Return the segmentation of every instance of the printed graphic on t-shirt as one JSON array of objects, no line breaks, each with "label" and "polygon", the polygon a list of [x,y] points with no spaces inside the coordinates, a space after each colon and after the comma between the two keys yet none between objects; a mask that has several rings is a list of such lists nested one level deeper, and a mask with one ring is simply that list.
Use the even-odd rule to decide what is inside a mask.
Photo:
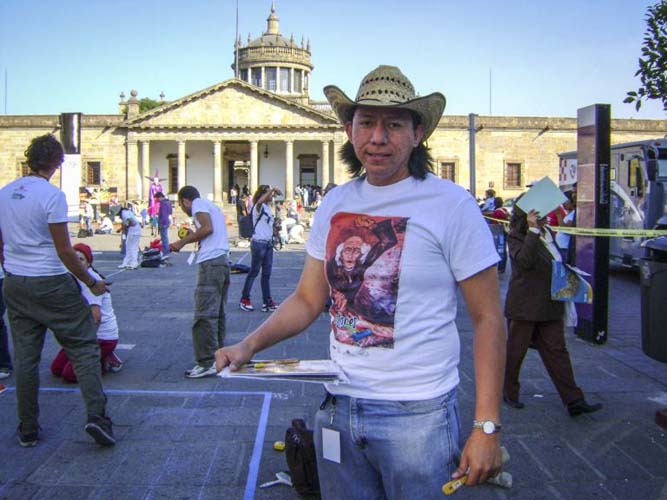
[{"label": "printed graphic on t-shirt", "polygon": [[408,218],[372,216],[340,212],[332,218],[326,245],[326,273],[330,288],[331,300],[330,313],[335,337],[339,342],[364,347],[377,347],[394,348],[394,320],[399,284],[401,257]]},{"label": "printed graphic on t-shirt", "polygon": [[25,194],[24,194],[27,190],[25,186],[23,185],[18,185],[20,186],[16,187],[12,193],[12,199],[19,200],[25,198]]}]

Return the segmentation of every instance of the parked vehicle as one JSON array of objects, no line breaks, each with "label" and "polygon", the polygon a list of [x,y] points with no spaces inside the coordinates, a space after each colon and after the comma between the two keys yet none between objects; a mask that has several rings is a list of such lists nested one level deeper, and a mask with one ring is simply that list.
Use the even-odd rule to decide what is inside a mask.
[{"label": "parked vehicle", "polygon": [[[611,145],[610,190],[611,194],[610,213],[610,227],[620,229],[653,229],[657,224],[659,219],[667,213],[667,139],[657,139]],[[644,250],[640,245],[645,238],[613,237],[610,241],[610,259],[626,266],[637,267],[639,259],[644,256]],[[576,165],[577,151],[559,153],[561,165]]]}]

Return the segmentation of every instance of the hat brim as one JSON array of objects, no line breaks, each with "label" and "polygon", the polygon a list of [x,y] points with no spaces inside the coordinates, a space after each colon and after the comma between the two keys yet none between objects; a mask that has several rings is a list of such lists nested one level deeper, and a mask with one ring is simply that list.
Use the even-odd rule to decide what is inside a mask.
[{"label": "hat brim", "polygon": [[352,113],[355,108],[359,106],[380,107],[385,108],[406,109],[415,113],[420,116],[424,130],[424,141],[433,133],[443,114],[446,104],[446,99],[444,95],[437,92],[402,103],[390,104],[384,101],[365,99],[358,101],[353,101],[338,87],[331,85],[325,87],[323,91],[334,112],[339,119],[340,123],[344,125],[352,119]]}]

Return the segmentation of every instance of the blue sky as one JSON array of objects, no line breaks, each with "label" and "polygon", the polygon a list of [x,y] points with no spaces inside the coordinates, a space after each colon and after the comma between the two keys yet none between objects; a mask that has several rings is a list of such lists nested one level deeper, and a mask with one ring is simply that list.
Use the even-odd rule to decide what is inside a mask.
[{"label": "blue sky", "polygon": [[[594,103],[610,103],[613,118],[667,118],[659,103],[646,104],[638,114],[632,105],[621,103],[628,90],[635,90],[640,81],[634,77],[645,28],[645,8],[658,0],[565,0],[561,1],[477,0],[275,0],[282,35],[310,39],[314,69],[311,80],[311,98],[322,100],[322,86],[334,83],[353,96],[362,77],[379,64],[399,65],[422,95],[437,90],[447,95],[447,114],[464,114],[536,116],[576,116],[576,109]],[[162,90],[170,101],[232,77],[236,0],[0,0],[0,113],[13,114],[53,114],[72,111],[94,114],[117,113],[119,94],[136,88],[140,97],[157,98]],[[255,38],[265,31],[271,0],[239,0],[239,31],[245,44],[249,32]],[[9,84],[5,95],[4,73]]]}]

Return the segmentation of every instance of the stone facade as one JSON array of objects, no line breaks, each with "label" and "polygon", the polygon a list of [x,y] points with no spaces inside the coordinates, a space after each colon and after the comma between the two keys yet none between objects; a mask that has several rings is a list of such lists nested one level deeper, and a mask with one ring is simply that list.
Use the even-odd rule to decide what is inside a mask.
[{"label": "stone facade", "polygon": [[[280,36],[273,6],[265,34],[244,46],[237,40],[234,48],[239,54],[239,68],[246,71],[246,78],[232,78],[141,114],[136,90],[126,102],[122,94],[119,115],[83,115],[81,127],[82,186],[103,190],[114,187],[120,200],[146,199],[151,176],[158,175],[163,181],[163,188],[173,198],[178,189],[185,184],[195,185],[205,197],[221,203],[228,199],[225,195],[233,184],[247,185],[252,193],[260,183],[280,186],[289,199],[296,184],[315,184],[323,186],[330,182],[341,183],[348,179],[337,152],[347,138],[327,104],[311,100],[308,93],[307,76],[313,67],[310,63],[310,45],[297,44]],[[479,197],[490,186],[503,198],[515,197],[522,192],[527,181],[547,175],[558,180],[558,153],[576,149],[576,118],[477,116],[475,136],[475,186],[471,189]],[[59,133],[60,124],[58,115],[35,115],[31,116],[0,116],[0,186],[23,174],[24,151],[32,138],[45,133]],[[444,116],[428,142],[439,174],[449,177],[466,188],[470,188],[469,116]],[[666,137],[667,122],[658,120],[612,120],[612,144]],[[290,89],[269,90],[264,79],[266,68],[284,68],[289,72]],[[250,84],[250,70],[261,67],[261,86]],[[294,87],[294,70],[301,71],[301,88]],[[98,168],[99,174],[91,177],[86,167],[90,164]],[[89,178],[95,178],[99,184],[90,187]],[[57,174],[52,182],[60,183]]]}]

